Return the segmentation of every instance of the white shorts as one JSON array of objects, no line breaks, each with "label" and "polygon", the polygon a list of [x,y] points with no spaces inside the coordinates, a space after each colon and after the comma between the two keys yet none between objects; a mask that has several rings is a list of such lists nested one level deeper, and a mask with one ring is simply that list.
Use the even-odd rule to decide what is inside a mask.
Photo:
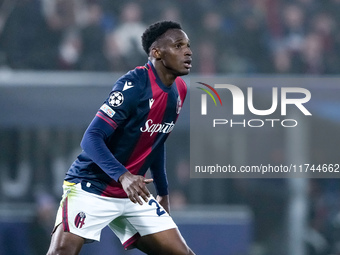
[{"label": "white shorts", "polygon": [[82,190],[81,184],[63,185],[64,192],[57,215],[55,226],[63,224],[64,231],[72,233],[84,238],[85,242],[100,241],[101,230],[108,225],[121,241],[125,249],[133,248],[134,242],[141,236],[147,235],[174,228],[177,228],[177,226],[169,215],[157,201],[151,196],[148,202],[143,202],[143,205],[135,204],[128,198],[119,198],[105,197],[90,193]]}]

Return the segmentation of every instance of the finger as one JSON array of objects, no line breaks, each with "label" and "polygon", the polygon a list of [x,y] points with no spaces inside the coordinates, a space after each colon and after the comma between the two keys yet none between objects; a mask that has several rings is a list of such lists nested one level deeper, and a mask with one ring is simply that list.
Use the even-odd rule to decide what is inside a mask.
[{"label": "finger", "polygon": [[148,184],[153,182],[153,179],[149,178],[151,179],[144,179],[144,183]]},{"label": "finger", "polygon": [[127,194],[130,200],[134,203],[139,203],[141,202],[139,197],[138,194],[138,190],[135,188],[130,187],[130,188],[127,189]]},{"label": "finger", "polygon": [[136,204],[137,202],[135,198],[134,197],[130,197],[130,200],[134,203]]},{"label": "finger", "polygon": [[134,196],[132,194],[128,196],[131,201],[131,202],[136,203],[137,203],[137,202]]},{"label": "finger", "polygon": [[[143,202],[140,197],[142,197],[143,200],[147,202],[148,200],[147,196],[149,196],[146,194],[149,193],[147,189],[146,188],[147,193],[144,192],[146,191],[140,186],[142,184],[138,184],[140,185],[136,187],[134,189],[133,196],[136,202],[138,202],[141,206],[143,203]],[[145,184],[142,185],[145,186]]]},{"label": "finger", "polygon": [[134,191],[129,189],[128,188],[127,192],[126,192],[130,200],[134,203],[136,203],[137,202],[134,195]]},{"label": "finger", "polygon": [[132,196],[129,196],[130,200],[134,203],[138,203],[138,204],[142,205],[143,203],[139,196],[137,192],[134,193],[130,195]]},{"label": "finger", "polygon": [[138,194],[138,192],[135,197],[135,201],[136,200],[138,204],[143,205],[143,202],[140,198]]},{"label": "finger", "polygon": [[150,193],[148,189],[147,189],[145,185],[142,187],[140,187],[140,191],[139,194],[143,199],[145,202],[148,202],[148,198],[150,197]]},{"label": "finger", "polygon": [[142,197],[145,202],[148,202],[148,197],[150,197],[150,193],[145,184],[146,183],[140,183],[137,190],[139,196]]}]

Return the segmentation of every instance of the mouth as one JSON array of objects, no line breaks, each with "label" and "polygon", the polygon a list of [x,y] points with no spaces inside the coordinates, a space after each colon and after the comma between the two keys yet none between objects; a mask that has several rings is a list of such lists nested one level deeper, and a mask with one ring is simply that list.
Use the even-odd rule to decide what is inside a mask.
[{"label": "mouth", "polygon": [[184,61],[184,64],[185,68],[189,69],[193,66],[191,64],[192,60],[190,59],[188,59]]}]

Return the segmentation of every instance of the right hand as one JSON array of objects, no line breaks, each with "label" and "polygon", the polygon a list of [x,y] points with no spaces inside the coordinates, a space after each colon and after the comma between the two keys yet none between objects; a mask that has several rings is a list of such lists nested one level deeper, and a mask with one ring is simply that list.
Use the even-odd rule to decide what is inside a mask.
[{"label": "right hand", "polygon": [[120,176],[119,179],[120,183],[121,183],[124,190],[128,196],[130,200],[134,203],[138,203],[142,206],[143,202],[141,198],[146,202],[148,202],[148,198],[150,197],[150,193],[146,186],[146,184],[153,182],[153,179],[146,179],[142,176],[138,175],[134,175],[129,172],[126,172]]}]

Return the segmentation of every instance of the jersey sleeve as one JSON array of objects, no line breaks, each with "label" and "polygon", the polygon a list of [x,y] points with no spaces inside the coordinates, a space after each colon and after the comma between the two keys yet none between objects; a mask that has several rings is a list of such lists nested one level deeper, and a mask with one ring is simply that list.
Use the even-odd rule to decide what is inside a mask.
[{"label": "jersey sleeve", "polygon": [[104,120],[96,116],[91,123],[85,132],[83,138],[81,142],[81,146],[84,151],[91,159],[95,163],[108,175],[117,182],[118,182],[120,176],[128,171],[114,156],[108,148],[105,142],[110,134],[114,132],[114,128]]},{"label": "jersey sleeve", "polygon": [[123,125],[125,121],[135,110],[139,101],[140,93],[141,93],[139,83],[137,79],[137,81],[128,76],[124,76],[124,77],[118,80],[113,88],[113,89],[104,103],[100,108],[99,112],[105,115],[113,121],[118,126]]},{"label": "jersey sleeve", "polygon": [[111,152],[106,143],[108,139],[115,131],[119,126],[123,126],[126,120],[135,110],[137,106],[139,94],[138,87],[138,80],[132,78],[135,78],[128,73],[117,81],[114,86],[108,97],[98,111],[93,120],[85,132],[81,142],[81,146],[84,151],[91,159],[95,163],[107,174],[113,179],[118,182],[120,176],[128,170],[117,160]]},{"label": "jersey sleeve", "polygon": [[164,143],[157,152],[154,162],[151,164],[150,169],[154,182],[157,193],[159,196],[163,196],[168,195],[168,182],[166,173],[165,160],[166,162],[165,145]]}]

